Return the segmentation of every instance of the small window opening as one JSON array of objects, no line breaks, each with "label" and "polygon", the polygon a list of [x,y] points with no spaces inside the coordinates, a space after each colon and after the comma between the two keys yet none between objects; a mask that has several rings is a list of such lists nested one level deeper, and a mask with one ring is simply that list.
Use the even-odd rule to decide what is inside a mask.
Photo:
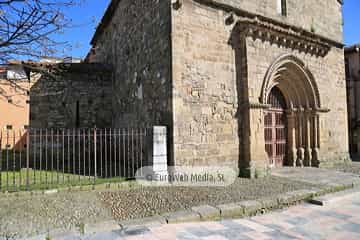
[{"label": "small window opening", "polygon": [[282,15],[283,16],[287,16],[287,0],[278,0],[278,13]]}]

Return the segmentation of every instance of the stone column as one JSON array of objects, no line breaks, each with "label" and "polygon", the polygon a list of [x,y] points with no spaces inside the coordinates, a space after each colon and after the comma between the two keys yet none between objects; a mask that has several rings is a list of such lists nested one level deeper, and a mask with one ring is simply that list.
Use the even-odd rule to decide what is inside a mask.
[{"label": "stone column", "polygon": [[293,110],[289,110],[287,113],[288,133],[288,153],[289,163],[288,161],[289,166],[297,167],[296,166],[297,157],[296,140],[296,116],[294,111]]},{"label": "stone column", "polygon": [[243,139],[247,142],[248,155],[249,159],[248,160],[249,164],[248,175],[252,178],[260,178],[268,175],[269,163],[268,155],[265,150],[264,122],[264,111],[266,106],[259,104],[250,104],[249,117],[249,122],[250,124],[249,129],[246,130],[247,134],[248,140]]},{"label": "stone column", "polygon": [[313,118],[313,140],[312,159],[312,166],[318,166],[319,164],[319,158],[320,140],[320,133],[319,118],[319,114],[315,112],[314,111]]},{"label": "stone column", "polygon": [[303,140],[304,129],[303,120],[303,109],[299,109],[298,112],[297,116],[298,120],[298,140],[297,159],[297,166],[301,166],[302,167],[304,166],[303,161],[304,163],[304,156],[305,152]]},{"label": "stone column", "polygon": [[312,158],[311,139],[311,131],[312,113],[310,109],[306,109],[304,113],[305,129],[304,133],[305,139],[305,152],[304,165],[307,166],[312,166]]}]

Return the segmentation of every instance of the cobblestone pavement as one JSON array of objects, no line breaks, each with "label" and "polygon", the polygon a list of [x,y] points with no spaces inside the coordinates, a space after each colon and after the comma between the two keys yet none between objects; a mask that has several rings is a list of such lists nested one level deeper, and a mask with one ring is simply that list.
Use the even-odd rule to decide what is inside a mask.
[{"label": "cobblestone pavement", "polygon": [[75,239],[98,240],[103,239],[138,240],[142,239],[155,240],[169,240],[173,239],[186,240],[230,240],[242,239],[246,240],[277,239],[277,240],[284,239],[342,239],[346,240],[355,239],[360,239],[360,193],[356,195],[323,207],[314,205],[306,204],[293,207],[286,210],[277,211],[267,215],[258,216],[248,219],[226,220],[218,222],[188,223],[182,224],[142,227],[127,230],[127,232],[120,231],[101,232],[91,235],[68,235],[58,239]]},{"label": "cobblestone pavement", "polygon": [[82,192],[63,192],[55,194],[30,195],[26,196],[0,197],[0,240],[5,239],[13,239],[45,232],[55,229],[60,229],[64,231],[69,231],[79,225],[89,223],[93,223],[105,221],[112,219],[110,211],[106,209],[98,198],[99,193],[95,192]]},{"label": "cobblestone pavement", "polygon": [[207,204],[213,206],[229,203],[238,202],[244,200],[251,200],[258,199],[262,197],[272,197],[284,193],[303,189],[322,188],[322,185],[314,184],[317,181],[309,182],[299,181],[287,178],[275,177],[274,176],[261,179],[250,179],[238,178],[232,185],[225,187],[146,187],[137,189],[123,190],[111,192],[105,192],[101,193],[102,199],[112,212],[115,219],[120,220],[124,220],[141,218],[153,216],[175,211],[189,209],[196,206]]}]

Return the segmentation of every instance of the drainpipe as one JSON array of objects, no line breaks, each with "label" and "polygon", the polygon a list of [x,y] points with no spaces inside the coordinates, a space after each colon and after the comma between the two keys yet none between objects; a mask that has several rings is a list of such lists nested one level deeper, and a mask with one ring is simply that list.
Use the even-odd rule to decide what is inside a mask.
[{"label": "drainpipe", "polygon": [[[359,142],[358,137],[359,139],[358,132],[358,120],[359,115],[358,110],[359,103],[358,102],[358,87],[360,75],[360,69],[355,75],[353,80],[354,82],[354,95],[355,113],[355,120],[356,118],[355,125],[355,133],[357,136],[356,148],[356,152],[358,155],[359,151]],[[356,46],[355,50],[358,55],[358,59],[359,63],[358,68],[360,68],[360,55],[359,46]],[[350,140],[353,141],[353,140],[354,139]]]},{"label": "drainpipe", "polygon": [[[357,109],[358,103],[358,83],[359,79],[358,78],[360,77],[359,75],[359,71],[357,74],[356,72],[353,80],[354,82],[354,87],[355,87],[354,91],[354,95],[355,111],[355,116],[356,122],[357,124],[359,114],[358,113],[358,107]],[[356,47],[355,50],[358,54],[359,55],[358,58],[359,56],[358,62],[359,60],[359,66],[357,67],[360,67],[360,56],[359,47]]]}]

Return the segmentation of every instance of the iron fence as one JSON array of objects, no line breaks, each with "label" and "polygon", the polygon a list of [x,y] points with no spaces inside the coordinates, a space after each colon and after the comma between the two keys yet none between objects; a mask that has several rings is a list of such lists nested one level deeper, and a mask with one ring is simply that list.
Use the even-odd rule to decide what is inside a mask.
[{"label": "iron fence", "polygon": [[0,190],[5,191],[12,191],[51,188],[66,185],[86,185],[114,181],[122,181],[130,178],[134,178],[137,170],[142,167],[147,165],[149,148],[152,146],[151,138],[152,132],[150,128],[124,128],[120,129],[44,129],[8,130],[0,132]]}]

